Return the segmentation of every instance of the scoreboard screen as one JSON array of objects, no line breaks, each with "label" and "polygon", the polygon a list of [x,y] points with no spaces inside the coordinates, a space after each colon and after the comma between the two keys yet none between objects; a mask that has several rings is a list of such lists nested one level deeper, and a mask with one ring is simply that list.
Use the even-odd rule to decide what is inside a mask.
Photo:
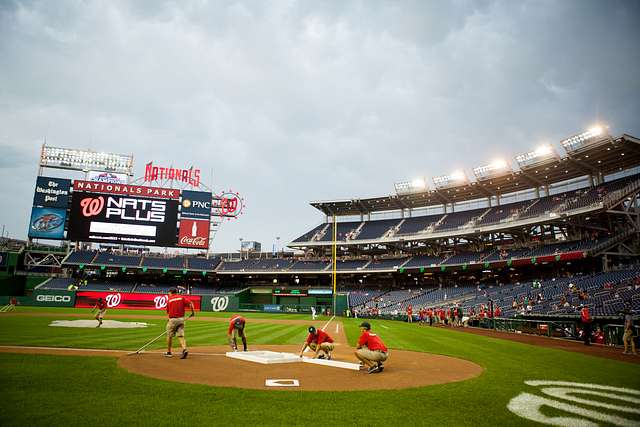
[{"label": "scoreboard screen", "polygon": [[93,242],[172,247],[177,245],[177,228],[178,200],[154,198],[148,198],[136,196],[93,193],[87,192],[75,192],[73,196],[69,224],[68,239],[74,241],[89,241]]}]

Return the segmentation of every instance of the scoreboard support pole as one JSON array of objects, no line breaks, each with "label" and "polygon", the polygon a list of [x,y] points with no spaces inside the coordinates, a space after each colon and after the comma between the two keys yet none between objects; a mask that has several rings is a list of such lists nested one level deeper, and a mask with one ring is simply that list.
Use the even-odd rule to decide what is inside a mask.
[{"label": "scoreboard support pole", "polygon": [[337,273],[337,218],[335,214],[333,216],[333,227],[332,234],[333,232],[332,257],[332,284],[333,294],[332,292],[333,300],[333,316],[337,315],[336,311],[337,303],[336,295]]}]

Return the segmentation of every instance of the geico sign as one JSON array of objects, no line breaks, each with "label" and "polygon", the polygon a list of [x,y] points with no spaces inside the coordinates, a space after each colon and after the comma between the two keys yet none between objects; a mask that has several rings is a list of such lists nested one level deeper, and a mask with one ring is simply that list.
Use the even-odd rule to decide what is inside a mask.
[{"label": "geico sign", "polygon": [[41,302],[50,302],[63,303],[70,302],[71,300],[71,296],[65,295],[37,295],[36,297],[36,301]]},{"label": "geico sign", "polygon": [[211,298],[212,311],[224,311],[228,306],[229,302],[229,298],[227,296],[217,297],[218,296]]}]

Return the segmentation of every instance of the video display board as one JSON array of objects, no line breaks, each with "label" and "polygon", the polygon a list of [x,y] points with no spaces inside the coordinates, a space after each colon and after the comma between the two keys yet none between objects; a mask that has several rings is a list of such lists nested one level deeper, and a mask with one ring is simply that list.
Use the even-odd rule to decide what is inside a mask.
[{"label": "video display board", "polygon": [[135,195],[117,194],[105,194],[89,192],[74,192],[72,200],[69,224],[68,239],[74,241],[86,241],[108,243],[172,247],[177,245],[177,228],[178,200],[171,198],[149,198]]},{"label": "video display board", "polygon": [[[75,307],[82,308],[91,308],[95,306],[98,298],[102,298],[106,301],[108,309],[137,309],[160,310],[166,310],[169,295],[163,294],[132,293],[118,292],[99,292],[81,291],[76,293]],[[196,311],[200,311],[201,307],[201,296],[185,295],[193,304]]]}]

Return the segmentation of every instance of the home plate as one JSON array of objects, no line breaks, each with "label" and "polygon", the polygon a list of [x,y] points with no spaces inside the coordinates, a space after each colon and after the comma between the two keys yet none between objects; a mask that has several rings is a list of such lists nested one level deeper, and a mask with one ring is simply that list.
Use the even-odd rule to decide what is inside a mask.
[{"label": "home plate", "polygon": [[[48,326],[57,327],[86,328],[96,328],[99,323],[95,320],[54,320]],[[121,329],[138,328],[144,328],[148,326],[148,323],[138,322],[125,322],[110,320],[104,320],[99,329],[106,329],[117,328]]]},{"label": "home plate", "polygon": [[253,362],[264,364],[293,363],[300,362],[302,361],[300,357],[294,354],[269,351],[249,351],[245,352],[227,352],[226,356],[231,358]]},{"label": "home plate", "polygon": [[296,379],[266,379],[265,382],[265,386],[270,387],[299,387],[299,381]]}]

